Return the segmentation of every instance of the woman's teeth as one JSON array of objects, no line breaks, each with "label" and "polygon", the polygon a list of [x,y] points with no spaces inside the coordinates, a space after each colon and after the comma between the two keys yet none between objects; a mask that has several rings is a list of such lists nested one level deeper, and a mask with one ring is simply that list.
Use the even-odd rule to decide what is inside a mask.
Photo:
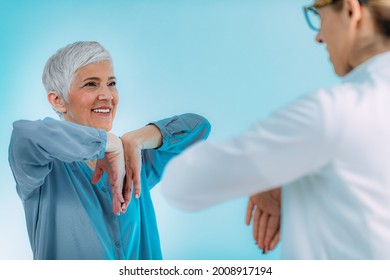
[{"label": "woman's teeth", "polygon": [[93,109],[92,111],[96,113],[109,113],[110,111],[110,109]]}]

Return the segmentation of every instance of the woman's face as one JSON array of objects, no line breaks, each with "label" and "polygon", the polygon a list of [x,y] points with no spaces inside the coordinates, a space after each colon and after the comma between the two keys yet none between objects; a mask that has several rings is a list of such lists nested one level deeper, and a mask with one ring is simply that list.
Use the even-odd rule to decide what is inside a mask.
[{"label": "woman's face", "polygon": [[118,104],[118,95],[116,86],[116,82],[111,63],[107,61],[97,63],[88,65],[80,68],[76,71],[74,79],[68,94],[68,99],[65,105],[66,111],[63,115],[65,120],[83,125],[110,131],[112,127],[112,123],[115,117],[117,104]]},{"label": "woman's face", "polygon": [[344,76],[352,70],[349,60],[352,53],[352,42],[350,26],[345,17],[345,11],[336,11],[332,5],[317,9],[321,19],[321,28],[316,37],[316,40],[320,43],[325,43],[336,74],[340,76]]}]

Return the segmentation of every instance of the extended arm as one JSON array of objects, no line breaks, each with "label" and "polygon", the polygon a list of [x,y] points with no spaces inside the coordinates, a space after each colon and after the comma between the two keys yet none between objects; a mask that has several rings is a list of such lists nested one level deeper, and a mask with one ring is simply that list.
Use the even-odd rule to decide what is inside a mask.
[{"label": "extended arm", "polygon": [[327,97],[320,94],[306,97],[275,113],[269,119],[259,122],[241,136],[226,141],[220,144],[206,142],[196,145],[177,157],[167,166],[162,184],[162,191],[168,201],[180,208],[190,210],[201,209],[226,200],[245,195],[252,194],[268,190],[294,180],[324,166],[331,159],[334,124],[327,118],[332,115],[323,105],[327,103],[320,100]]}]

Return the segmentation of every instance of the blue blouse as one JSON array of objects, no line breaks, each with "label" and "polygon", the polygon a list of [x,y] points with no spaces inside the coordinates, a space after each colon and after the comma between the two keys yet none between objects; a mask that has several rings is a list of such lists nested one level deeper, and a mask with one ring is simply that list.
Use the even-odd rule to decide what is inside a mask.
[{"label": "blue blouse", "polygon": [[126,213],[116,217],[112,210],[112,201],[108,177],[105,173],[99,183],[95,185],[91,183],[92,171],[84,162],[104,157],[107,138],[105,131],[64,121],[60,121],[49,118],[43,120],[31,121],[22,120],[15,122],[9,148],[9,161],[16,183],[17,192],[23,203],[30,242],[35,259],[162,259],[158,230],[150,190],[159,182],[165,167],[169,160],[197,141],[206,139],[210,132],[210,124],[205,118],[194,114],[184,114],[152,123],[159,128],[163,137],[163,144],[159,149],[142,150],[141,186],[143,191],[139,200],[133,197]]}]

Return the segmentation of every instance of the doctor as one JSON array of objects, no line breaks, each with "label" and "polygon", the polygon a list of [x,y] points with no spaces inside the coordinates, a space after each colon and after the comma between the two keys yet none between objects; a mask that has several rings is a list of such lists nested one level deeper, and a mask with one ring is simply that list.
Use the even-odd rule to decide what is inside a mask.
[{"label": "doctor", "polygon": [[332,87],[322,88],[277,111],[267,119],[260,121],[242,135],[219,144],[207,142],[196,145],[172,160],[165,172],[162,188],[167,200],[178,207],[191,210],[202,209],[229,199],[245,195],[252,194],[248,210],[249,220],[254,206],[262,210],[255,217],[257,225],[268,224],[272,229],[273,237],[259,247],[271,250],[276,243],[270,244],[269,240],[278,241],[280,215],[260,202],[265,193],[277,209],[281,199],[278,188],[282,186],[282,209],[280,231],[283,259],[390,259],[390,121],[390,0],[318,0],[304,9],[309,26],[317,32],[316,41],[326,45],[336,74],[343,77],[343,82]]}]

